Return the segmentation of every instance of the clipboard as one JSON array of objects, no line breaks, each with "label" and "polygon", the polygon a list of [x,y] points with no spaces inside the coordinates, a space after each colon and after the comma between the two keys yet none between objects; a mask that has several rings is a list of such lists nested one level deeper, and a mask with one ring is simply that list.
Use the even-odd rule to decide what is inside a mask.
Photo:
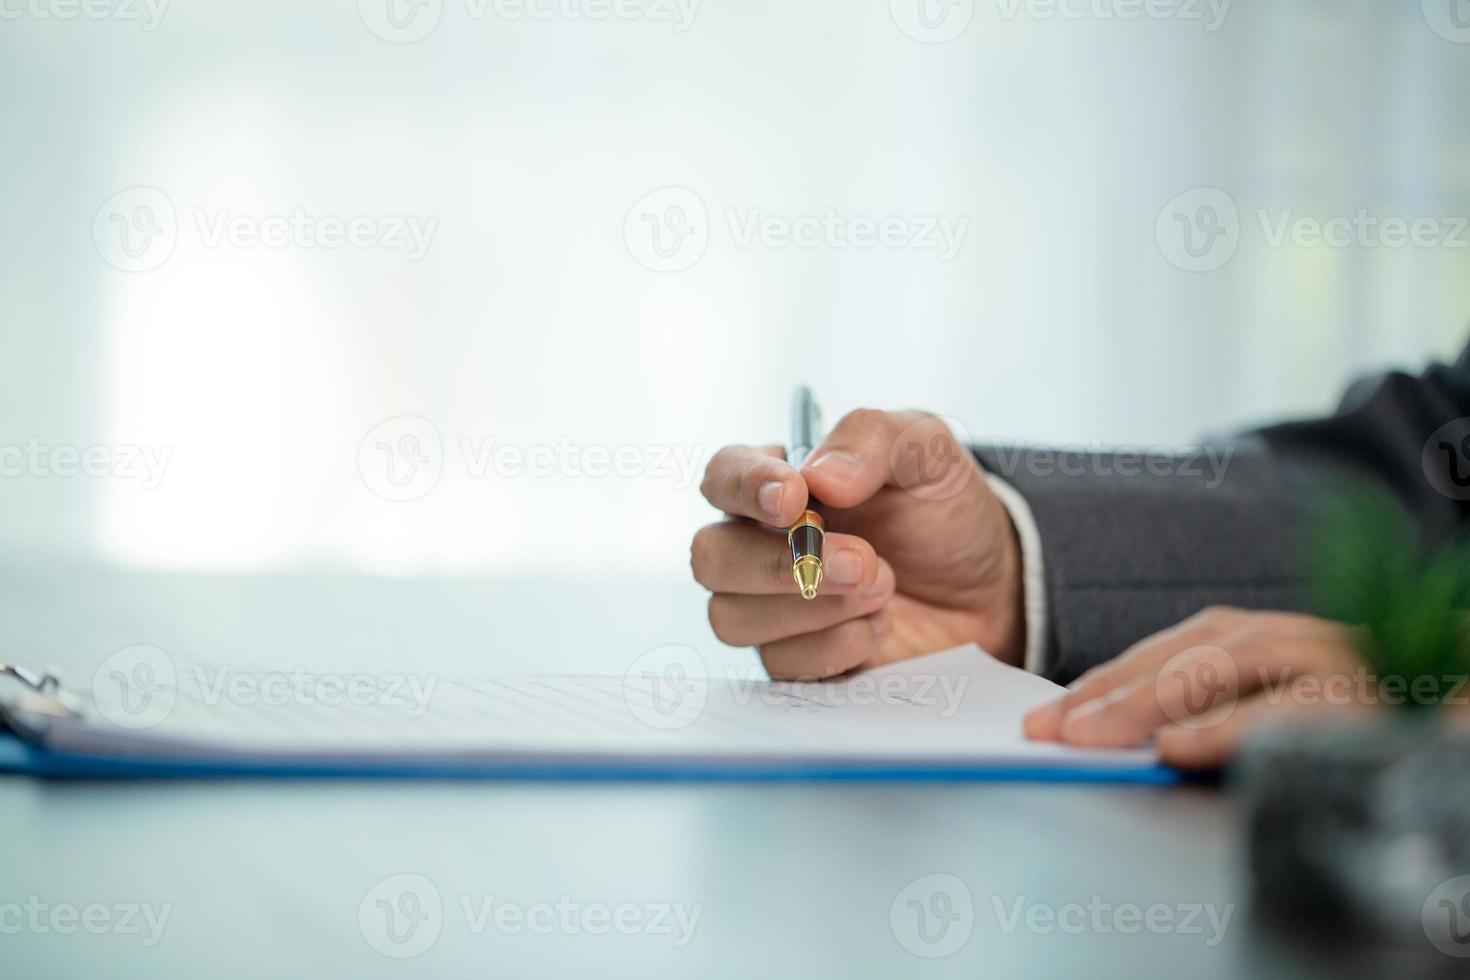
[{"label": "clipboard", "polygon": [[[743,688],[703,679],[701,710],[673,724],[649,713],[658,693],[633,678],[487,678],[455,682],[452,691],[414,727],[391,728],[382,715],[343,713],[314,735],[303,719],[321,714],[285,707],[286,715],[216,706],[206,725],[191,724],[187,710],[141,730],[124,730],[99,711],[95,691],[69,689],[55,673],[0,664],[0,772],[58,779],[374,779],[727,781],[1044,782],[1166,785],[1181,781],[1180,774],[1159,765],[1151,749],[1093,751],[1026,742],[1019,737],[1019,716],[1060,689],[1043,679],[998,663],[973,645],[916,659],[856,678],[819,684],[753,683]],[[475,726],[464,708],[510,705],[524,714]],[[936,677],[960,697],[923,699],[914,692],[935,688]],[[554,698],[578,705],[563,721],[544,706]],[[531,711],[546,715],[539,728],[525,730]],[[891,695],[860,702],[859,693],[881,690]],[[532,699],[526,706],[507,699],[509,691]],[[1017,728],[1013,739],[1002,733],[1011,721]]]}]

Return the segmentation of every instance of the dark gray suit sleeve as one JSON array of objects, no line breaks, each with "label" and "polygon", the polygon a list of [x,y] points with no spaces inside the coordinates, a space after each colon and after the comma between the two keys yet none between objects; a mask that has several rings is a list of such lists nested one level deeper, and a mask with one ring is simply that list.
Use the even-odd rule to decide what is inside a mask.
[{"label": "dark gray suit sleeve", "polygon": [[[1470,528],[1470,470],[1470,421],[1454,424],[1470,415],[1470,350],[1453,366],[1436,365],[1417,377],[1394,373],[1356,384],[1331,417],[1274,426],[1185,455],[1116,451],[1076,451],[988,446],[975,449],[982,466],[1012,484],[1027,501],[1040,533],[1047,594],[1047,676],[1064,683],[1145,637],[1215,603],[1262,609],[1300,610],[1305,607],[1304,556],[1317,508],[1329,490],[1356,479],[1390,490],[1427,541],[1443,540]],[[1454,438],[1435,436],[1447,424]]]}]

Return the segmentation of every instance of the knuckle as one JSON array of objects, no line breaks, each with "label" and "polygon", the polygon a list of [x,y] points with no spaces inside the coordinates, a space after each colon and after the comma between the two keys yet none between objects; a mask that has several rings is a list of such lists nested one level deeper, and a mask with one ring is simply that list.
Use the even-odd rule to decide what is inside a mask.
[{"label": "knuckle", "polygon": [[738,625],[730,601],[723,596],[715,595],[710,598],[707,608],[708,619],[715,636],[723,643],[734,646],[739,645]]},{"label": "knuckle", "polygon": [[888,426],[889,414],[881,410],[870,408],[859,408],[847,413],[839,426],[861,440],[870,440],[878,437]]},{"label": "knuckle", "polygon": [[736,482],[740,501],[745,501],[754,499],[767,468],[764,460],[756,459],[745,462],[741,467]]},{"label": "knuckle", "polygon": [[916,433],[928,435],[950,435],[950,429],[944,419],[931,411],[925,410],[916,410],[905,414],[905,420],[908,428]]},{"label": "knuckle", "polygon": [[840,673],[846,668],[840,663],[841,658],[833,656],[836,634],[829,632],[820,636],[792,637],[766,641],[758,647],[760,658],[767,672],[773,680],[796,682],[820,681]]},{"label": "knuckle", "polygon": [[1237,608],[1221,604],[1216,604],[1205,607],[1191,619],[1199,625],[1214,628],[1221,628],[1231,625],[1238,619],[1240,612]]},{"label": "knuckle", "polygon": [[1230,656],[1243,662],[1273,664],[1290,664],[1299,657],[1301,649],[1294,637],[1287,636],[1273,629],[1266,622],[1248,621],[1241,624],[1218,644]]},{"label": "knuckle", "polygon": [[744,447],[737,445],[726,445],[717,450],[711,458],[707,469],[718,469],[729,465],[732,460]]},{"label": "knuckle", "polygon": [[713,558],[715,525],[709,525],[696,532],[690,544],[690,566],[695,581],[706,588],[710,587]]},{"label": "knuckle", "polygon": [[[864,592],[864,606],[873,610],[880,609],[886,606],[896,593],[897,589],[896,575],[890,571],[887,562],[878,563],[877,572],[874,579],[874,584],[880,587],[878,593],[874,596],[868,598]],[[876,556],[872,559],[876,562]]]},{"label": "knuckle", "polygon": [[763,645],[757,649],[760,660],[769,677],[774,681],[782,681],[794,679],[787,673],[783,659],[776,655],[771,645]]},{"label": "knuckle", "polygon": [[700,485],[700,492],[708,499],[713,500],[714,495],[718,492],[723,476],[727,471],[729,467],[730,454],[732,447],[724,447],[716,452],[710,459],[705,468]]},{"label": "knuckle", "polygon": [[1250,621],[1264,631],[1282,635],[1299,635],[1306,630],[1312,630],[1317,622],[1310,617],[1295,613],[1272,610],[1263,610],[1248,613]]},{"label": "knuckle", "polygon": [[864,596],[861,608],[864,615],[875,613],[885,608],[894,597],[896,593],[896,583],[892,580],[885,580],[881,571],[878,577],[881,588],[876,595],[869,597]]},{"label": "knuckle", "polygon": [[711,500],[720,495],[722,490],[737,483],[743,468],[741,459],[743,451],[748,447],[738,446],[726,446],[717,451],[711,458],[705,469],[701,484],[701,492],[706,498]]}]

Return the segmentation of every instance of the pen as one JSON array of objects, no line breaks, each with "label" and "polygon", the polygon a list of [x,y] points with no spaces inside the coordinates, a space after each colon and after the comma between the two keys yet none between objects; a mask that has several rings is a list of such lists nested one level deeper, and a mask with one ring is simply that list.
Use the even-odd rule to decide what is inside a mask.
[{"label": "pen", "polygon": [[[815,599],[823,574],[822,554],[824,535],[824,524],[820,515],[811,509],[806,509],[788,531],[788,544],[791,552],[793,577],[802,596],[808,600]],[[793,394],[790,411],[790,437],[786,453],[788,462],[799,470],[822,437],[820,411],[808,387],[800,386]]]}]

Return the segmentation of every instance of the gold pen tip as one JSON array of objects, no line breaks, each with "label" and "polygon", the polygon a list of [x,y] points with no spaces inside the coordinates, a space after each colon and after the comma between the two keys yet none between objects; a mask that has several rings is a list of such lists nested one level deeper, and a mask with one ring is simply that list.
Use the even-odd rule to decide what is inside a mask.
[{"label": "gold pen tip", "polygon": [[808,555],[799,559],[793,567],[793,576],[803,597],[808,600],[814,599],[817,594],[817,589],[823,577],[823,569],[821,561],[816,556]]}]

